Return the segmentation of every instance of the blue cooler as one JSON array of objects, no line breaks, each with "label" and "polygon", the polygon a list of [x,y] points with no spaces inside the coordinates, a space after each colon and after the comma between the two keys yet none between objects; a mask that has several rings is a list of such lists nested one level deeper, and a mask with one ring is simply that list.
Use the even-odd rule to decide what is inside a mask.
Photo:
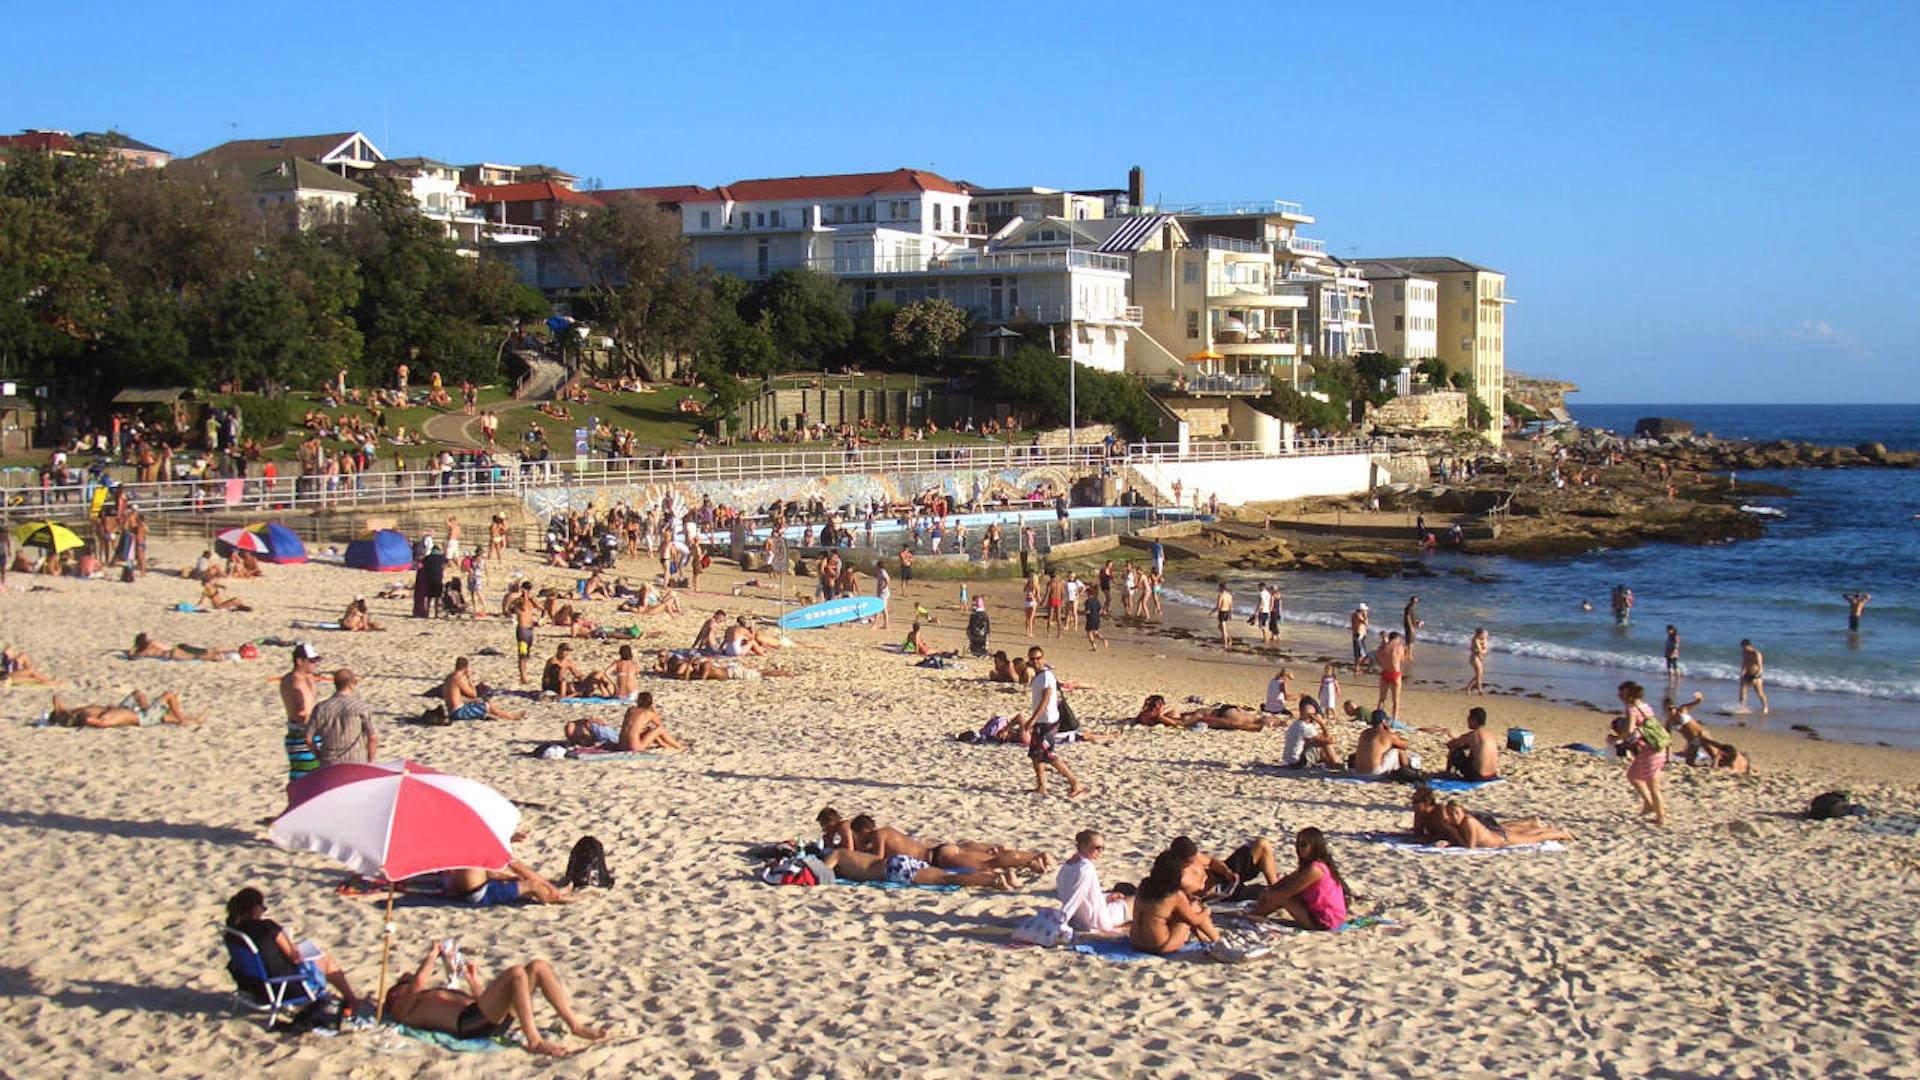
[{"label": "blue cooler", "polygon": [[1534,734],[1531,730],[1522,728],[1508,728],[1507,733],[1507,743],[1508,749],[1517,752],[1530,752],[1534,747]]}]

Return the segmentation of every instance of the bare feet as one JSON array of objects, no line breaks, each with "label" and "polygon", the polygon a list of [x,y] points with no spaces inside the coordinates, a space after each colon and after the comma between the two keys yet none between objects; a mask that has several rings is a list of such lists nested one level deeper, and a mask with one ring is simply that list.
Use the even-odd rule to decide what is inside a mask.
[{"label": "bare feet", "polygon": [[606,1037],[608,1033],[607,1029],[600,1027],[595,1027],[584,1025],[576,1025],[570,1029],[575,1036],[587,1039],[591,1041],[597,1041]]},{"label": "bare feet", "polygon": [[1065,796],[1070,800],[1079,798],[1089,792],[1089,789],[1083,785],[1074,785]]}]

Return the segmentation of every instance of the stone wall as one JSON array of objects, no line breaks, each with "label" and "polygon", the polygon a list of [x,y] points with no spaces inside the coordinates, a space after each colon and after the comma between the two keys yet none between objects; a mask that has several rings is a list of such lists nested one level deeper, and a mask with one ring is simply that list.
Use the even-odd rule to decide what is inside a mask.
[{"label": "stone wall", "polygon": [[[1074,444],[1083,446],[1099,443],[1109,435],[1119,437],[1115,428],[1109,424],[1082,424],[1074,433]],[[1064,447],[1068,445],[1069,428],[1057,428],[1024,433],[1031,444],[1049,447]]]},{"label": "stone wall", "polygon": [[1405,431],[1444,431],[1462,428],[1466,425],[1468,412],[1467,393],[1460,391],[1441,391],[1430,393],[1396,397],[1369,413],[1368,420],[1375,430]]},{"label": "stone wall", "polygon": [[1391,484],[1406,484],[1418,488],[1428,486],[1431,478],[1431,464],[1426,454],[1421,453],[1374,454],[1375,487]]}]

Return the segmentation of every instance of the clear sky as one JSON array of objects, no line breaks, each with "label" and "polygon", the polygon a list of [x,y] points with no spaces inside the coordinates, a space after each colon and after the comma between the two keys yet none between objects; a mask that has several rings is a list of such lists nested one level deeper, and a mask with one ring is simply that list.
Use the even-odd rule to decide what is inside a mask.
[{"label": "clear sky", "polygon": [[1920,4],[1639,3],[1270,5],[1085,5],[493,4],[137,4],[69,2],[20,6],[7,17],[14,44],[0,70],[0,128],[116,129],[183,155],[237,137],[362,129],[389,155],[554,164],[612,187],[916,166],[986,184],[1122,187],[1129,165],[1144,166],[1149,198],[1168,203],[1260,198],[1298,199],[1319,221],[1310,231],[1341,255],[1453,254],[1509,273],[1508,366],[1580,382],[1586,402],[1920,402]]}]

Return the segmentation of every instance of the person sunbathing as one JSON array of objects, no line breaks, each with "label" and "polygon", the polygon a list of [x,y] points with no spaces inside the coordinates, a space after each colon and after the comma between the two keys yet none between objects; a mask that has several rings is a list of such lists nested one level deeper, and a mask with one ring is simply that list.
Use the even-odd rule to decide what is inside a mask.
[{"label": "person sunbathing", "polygon": [[1133,917],[1134,891],[1130,885],[1108,890],[1102,889],[1095,862],[1105,851],[1104,835],[1094,830],[1083,830],[1075,836],[1076,855],[1060,866],[1055,882],[1055,890],[1065,922],[1076,931],[1109,934],[1127,928]]},{"label": "person sunbathing", "polygon": [[454,669],[441,684],[440,693],[449,717],[455,720],[477,720],[491,718],[513,721],[523,720],[526,714],[510,712],[493,704],[487,696],[487,688],[474,682],[471,672],[471,663],[469,657],[461,656],[456,661]]},{"label": "person sunbathing", "polygon": [[878,826],[870,814],[861,814],[851,820],[849,827],[854,849],[885,857],[904,855],[942,869],[971,871],[1008,869],[1044,872],[1052,866],[1050,860],[1042,853],[970,841],[950,842],[927,842],[889,827]]},{"label": "person sunbathing", "polygon": [[224,575],[211,550],[205,550],[196,561],[194,566],[185,576],[191,579],[203,582],[209,582]]},{"label": "person sunbathing", "polygon": [[1263,892],[1249,913],[1257,917],[1285,912],[1291,922],[1306,929],[1327,931],[1338,930],[1346,923],[1352,897],[1333,860],[1321,830],[1312,827],[1300,830],[1295,839],[1296,869]]},{"label": "person sunbathing", "polygon": [[659,750],[681,752],[687,749],[686,745],[666,731],[663,718],[654,706],[652,693],[641,691],[634,705],[627,709],[621,726],[617,731],[606,723],[596,719],[570,721],[565,726],[565,737],[570,744],[626,752],[642,752]]},{"label": "person sunbathing", "polygon": [[921,656],[939,656],[945,658],[958,658],[958,650],[951,650],[943,652],[936,651],[927,640],[920,622],[914,622],[903,645],[903,650],[909,654]]},{"label": "person sunbathing", "polygon": [[670,678],[688,681],[760,680],[764,677],[783,677],[795,674],[792,670],[774,665],[756,668],[739,661],[725,662],[714,659],[662,651],[656,654],[655,673]]},{"label": "person sunbathing", "polygon": [[671,614],[680,614],[682,609],[674,595],[670,592],[648,583],[642,587],[638,595],[623,602],[619,609],[622,612],[629,612],[647,615],[663,612]]},{"label": "person sunbathing", "polygon": [[1496,823],[1469,812],[1459,802],[1449,800],[1440,809],[1437,824],[1439,835],[1431,842],[1437,847],[1451,846],[1475,849],[1498,848],[1535,844],[1550,841],[1572,841],[1574,837],[1564,830],[1549,826],[1533,818]]},{"label": "person sunbathing", "polygon": [[217,649],[182,643],[170,646],[156,641],[143,631],[136,634],[133,646],[127,653],[127,659],[149,658],[176,661],[192,661],[221,662],[239,659],[243,650],[239,647],[228,649]]},{"label": "person sunbathing", "polygon": [[613,686],[604,673],[583,671],[571,658],[571,645],[563,643],[557,647],[555,655],[546,663],[542,677],[542,691],[562,698],[577,697],[611,697]]},{"label": "person sunbathing", "polygon": [[1486,727],[1487,713],[1483,707],[1470,708],[1467,718],[1468,731],[1450,738],[1446,744],[1449,774],[1467,781],[1487,781],[1499,777],[1499,739]]},{"label": "person sunbathing", "polygon": [[1010,657],[1008,653],[1003,650],[992,653],[991,668],[987,680],[991,682],[1027,685],[1031,680],[1031,675],[1023,657]]},{"label": "person sunbathing", "polygon": [[702,626],[690,648],[695,652],[718,653],[724,641],[727,627],[725,612],[717,609]]},{"label": "person sunbathing", "polygon": [[229,555],[225,573],[228,577],[238,579],[257,578],[262,575],[257,559],[251,552],[236,549]]},{"label": "person sunbathing", "polygon": [[1175,711],[1168,703],[1163,695],[1155,694],[1148,697],[1133,722],[1149,726],[1165,726],[1188,729],[1203,727],[1219,730],[1263,731],[1272,725],[1260,713],[1246,707],[1228,704],[1218,704],[1212,707],[1182,712]]},{"label": "person sunbathing", "polygon": [[1204,890],[1204,870],[1191,866],[1192,860],[1181,852],[1170,848],[1156,857],[1147,876],[1138,886],[1128,940],[1140,952],[1165,955],[1179,951],[1191,939],[1209,942],[1218,941],[1219,935],[1204,905],[1193,899],[1193,895]]},{"label": "person sunbathing", "polygon": [[215,580],[210,579],[204,582],[199,603],[213,610],[248,612],[254,610],[235,596],[225,595],[223,587]]},{"label": "person sunbathing", "polygon": [[565,904],[574,901],[572,886],[556,887],[523,863],[512,859],[504,869],[462,868],[439,872],[437,893],[473,906],[498,906],[522,903]]},{"label": "person sunbathing", "polygon": [[370,612],[367,599],[362,595],[350,602],[339,619],[340,629],[344,631],[363,632],[375,632],[384,631],[386,627],[370,619]]},{"label": "person sunbathing", "polygon": [[884,882],[893,884],[952,885],[974,888],[989,888],[1010,891],[1018,886],[1012,870],[951,871],[932,866],[928,862],[900,854],[884,856],[841,847],[829,851],[824,861],[836,876],[854,881]]},{"label": "person sunbathing", "polygon": [[[310,940],[303,940],[296,945],[282,926],[266,917],[267,906],[261,890],[247,886],[227,901],[226,926],[246,937],[253,944],[268,978],[300,975],[309,995],[317,995],[324,985],[331,985],[341,996],[349,1012],[355,1009],[371,1010],[372,1000],[363,1001],[354,994],[347,976],[328,951]],[[266,998],[266,986],[254,980],[238,980],[242,991],[263,1002]]]},{"label": "person sunbathing", "polygon": [[605,580],[602,570],[596,567],[591,572],[585,583],[581,598],[591,600],[596,599],[611,600],[615,598],[614,590],[611,584]]},{"label": "person sunbathing", "polygon": [[557,596],[550,593],[546,595],[542,613],[553,625],[570,628],[570,636],[578,638],[589,637],[596,624],[577,612],[570,604],[561,602]]},{"label": "person sunbathing", "polygon": [[25,653],[8,646],[0,648],[0,686],[15,684],[30,684],[57,687],[65,684],[39,671]]},{"label": "person sunbathing", "polygon": [[534,1017],[532,991],[537,988],[572,1035],[596,1041],[605,1037],[606,1030],[584,1024],[573,1010],[571,999],[559,976],[548,962],[539,959],[508,969],[483,987],[475,964],[468,960],[461,971],[467,990],[433,986],[428,981],[433,968],[445,954],[445,942],[437,940],[416,971],[399,977],[385,998],[384,1009],[387,1018],[423,1030],[442,1032],[463,1039],[496,1038],[518,1022],[529,1052],[549,1056],[565,1056],[568,1051],[543,1037],[543,1030]]},{"label": "person sunbathing", "polygon": [[65,705],[55,693],[47,714],[47,721],[52,726],[98,728],[145,727],[163,723],[186,727],[199,726],[202,718],[187,716],[177,693],[167,690],[154,699],[136,689],[114,705]]},{"label": "person sunbathing", "polygon": [[753,631],[748,625],[747,617],[741,616],[735,624],[726,628],[719,649],[720,654],[728,657],[759,656],[771,651],[760,644]]},{"label": "person sunbathing", "polygon": [[1375,709],[1370,725],[1360,736],[1355,751],[1349,758],[1348,767],[1361,776],[1382,777],[1405,769],[1418,769],[1419,759],[1411,753],[1407,741],[1390,728],[1391,719],[1384,710]]}]

